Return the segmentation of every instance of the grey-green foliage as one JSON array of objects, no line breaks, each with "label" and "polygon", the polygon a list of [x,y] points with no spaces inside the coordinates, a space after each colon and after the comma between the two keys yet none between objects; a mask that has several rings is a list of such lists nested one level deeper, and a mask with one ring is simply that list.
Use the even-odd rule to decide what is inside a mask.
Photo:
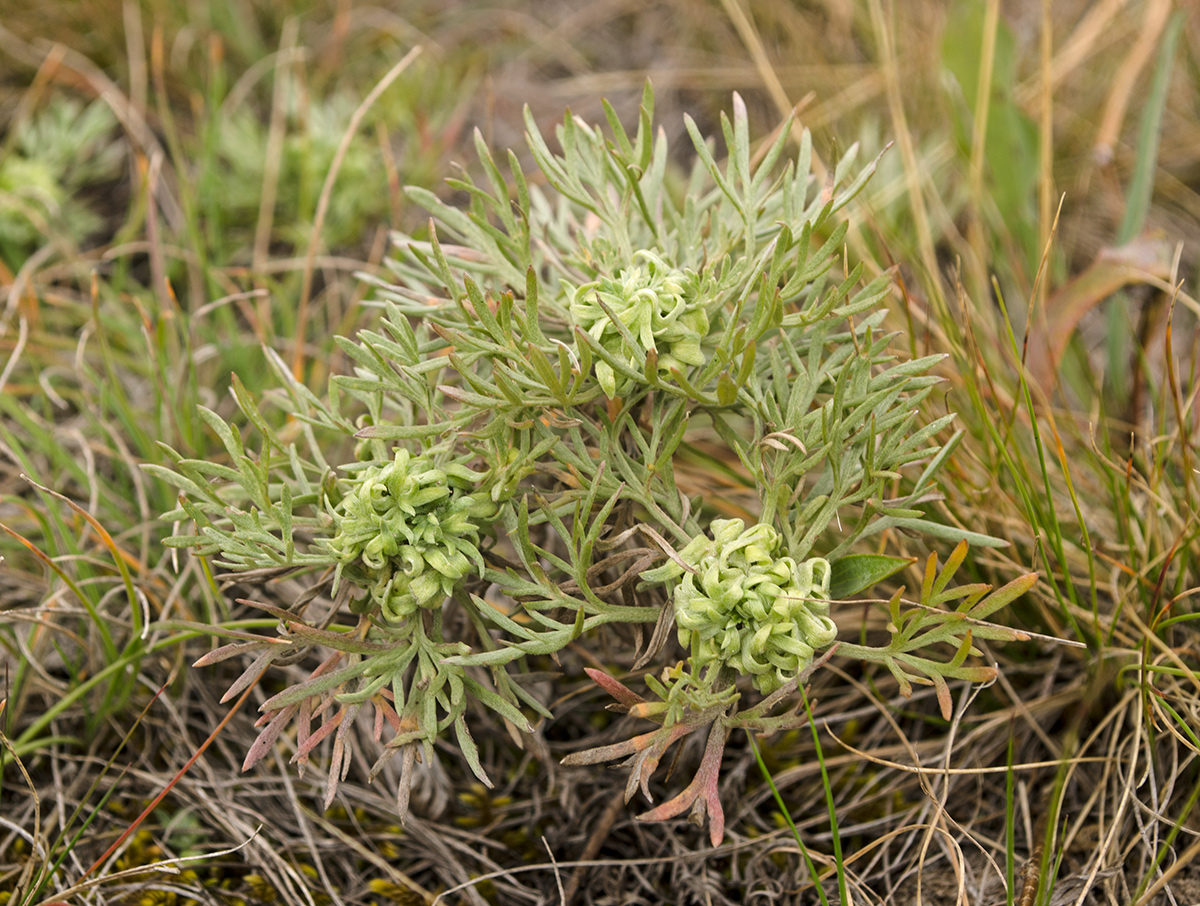
[{"label": "grey-green foliage", "polygon": [[[549,455],[610,495],[634,496],[674,539],[685,544],[701,528],[674,486],[672,463],[689,426],[711,425],[741,461],[762,496],[763,522],[779,522],[793,557],[804,558],[835,518],[851,526],[831,552],[836,558],[860,537],[901,521],[908,528],[920,513],[887,493],[904,465],[934,456],[951,417],[917,425],[918,406],[937,379],[925,373],[938,357],[896,363],[889,354],[880,304],[889,291],[886,277],[860,286],[861,264],[839,281],[832,270],[846,232],[832,217],[863,186],[873,164],[842,189],[841,182],[852,169],[853,149],[839,165],[834,182],[819,189],[810,173],[811,145],[806,133],[798,156],[779,167],[789,132],[785,128],[754,165],[744,109],[736,98],[734,122],[722,119],[729,160],[722,168],[689,119],[698,159],[688,182],[671,190],[665,137],[651,138],[652,97],[647,90],[633,139],[608,108],[612,139],[568,115],[557,131],[562,154],[554,154],[527,117],[529,146],[553,193],[543,193],[526,181],[511,153],[509,180],[477,137],[487,185],[451,181],[472,198],[469,210],[450,208],[424,189],[410,192],[437,217],[437,238],[429,245],[400,237],[399,286],[380,288],[397,313],[432,324],[455,352],[449,361],[456,374],[439,389],[461,403],[443,428],[456,431],[468,413],[501,416],[472,430],[502,435],[518,424],[537,438],[562,438]],[[547,408],[571,413],[570,425],[544,425],[538,419]],[[402,395],[401,380],[376,365],[376,378]],[[928,491],[932,470],[913,491]],[[580,455],[599,446],[601,457]]]},{"label": "grey-green foliage", "polygon": [[[199,532],[172,538],[230,569],[323,569],[292,612],[261,605],[282,618],[284,640],[239,640],[206,657],[205,663],[248,651],[258,656],[229,694],[239,692],[275,658],[308,644],[334,652],[309,680],[267,701],[268,722],[247,763],[260,759],[288,722],[299,721],[297,760],[303,762],[319,739],[335,735],[333,785],[346,766],[345,734],[358,709],[370,703],[395,732],[386,753],[405,752],[402,810],[416,742],[427,748],[451,725],[474,772],[487,781],[463,716],[472,697],[522,731],[529,711],[550,714],[521,682],[533,656],[551,655],[606,624],[678,623],[693,656],[652,683],[671,709],[632,699],[614,679],[606,687],[643,716],[690,713],[687,733],[701,725],[777,727],[792,719],[769,715],[833,636],[826,590],[857,591],[907,561],[845,556],[857,541],[890,526],[957,534],[924,520],[915,503],[928,494],[948,451],[939,440],[951,418],[922,422],[918,412],[936,379],[926,373],[937,357],[897,361],[882,330],[886,277],[861,285],[861,267],[835,268],[847,227],[833,217],[864,184],[872,165],[853,176],[853,149],[823,186],[810,173],[811,141],[805,132],[796,158],[783,159],[790,129],[752,155],[746,111],[735,95],[733,121],[721,117],[728,160],[722,165],[689,118],[697,162],[685,180],[670,167],[666,138],[652,130],[653,97],[648,85],[632,137],[607,105],[609,135],[567,114],[552,151],[527,113],[528,143],[540,175],[530,180],[510,151],[505,174],[477,134],[483,181],[451,180],[471,201],[460,211],[420,188],[408,192],[433,214],[428,241],[397,235],[396,283],[376,282],[384,310],[377,327],[337,342],[354,366],[320,397],[294,379],[269,349],[295,436],[283,437],[236,382],[237,404],[264,440],[258,456],[247,455],[238,432],[207,411],[204,416],[225,442],[231,466],[176,458],[174,471],[156,470],[185,494],[172,519],[192,518]],[[723,471],[759,497],[758,526],[723,530],[704,488],[680,486],[679,462],[713,462],[711,448],[723,440],[729,450]],[[359,620],[318,627],[302,618],[302,607],[321,597],[346,606]],[[749,672],[768,697],[737,720],[740,674]],[[323,452],[337,435],[357,442],[355,462],[331,469]],[[910,678],[930,683],[946,665],[903,650]],[[861,648],[858,656],[896,664],[895,652]],[[664,630],[639,659],[649,663],[669,636]],[[322,711],[326,722],[312,734],[308,723]],[[725,543],[751,548],[731,559]]]}]

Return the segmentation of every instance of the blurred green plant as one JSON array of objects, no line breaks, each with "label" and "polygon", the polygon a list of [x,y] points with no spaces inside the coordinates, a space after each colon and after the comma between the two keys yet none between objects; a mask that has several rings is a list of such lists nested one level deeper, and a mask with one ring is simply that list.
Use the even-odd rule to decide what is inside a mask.
[{"label": "blurred green plant", "polygon": [[[327,802],[350,763],[346,735],[363,705],[374,707],[376,736],[392,727],[383,758],[404,752],[398,805],[405,812],[418,743],[430,759],[437,736],[453,726],[463,756],[481,781],[490,784],[464,719],[471,699],[502,718],[514,734],[533,730],[523,709],[553,717],[525,684],[527,657],[551,655],[608,624],[675,623],[690,657],[646,682],[662,701],[649,702],[599,670],[588,674],[633,714],[662,723],[656,732],[568,758],[574,764],[632,756],[630,791],[646,784],[666,747],[694,730],[709,729],[704,759],[685,793],[643,817],[665,820],[692,806],[719,843],[724,828],[715,783],[729,729],[764,731],[799,726],[795,695],[820,650],[833,651],[832,594],[853,595],[908,565],[909,558],[851,552],[856,543],[894,527],[955,541],[991,539],[935,523],[921,509],[957,436],[943,443],[952,415],[919,424],[918,409],[938,380],[927,373],[939,356],[898,362],[881,327],[887,278],[860,287],[861,265],[833,277],[847,226],[832,219],[870,176],[870,166],[851,179],[853,150],[822,188],[810,176],[811,142],[806,133],[796,159],[782,162],[789,129],[752,155],[745,107],[735,94],[733,119],[721,118],[728,158],[723,167],[689,118],[697,162],[681,189],[668,176],[668,143],[652,131],[653,94],[647,84],[632,137],[606,104],[610,137],[568,114],[556,132],[561,155],[552,151],[527,112],[527,140],[548,191],[528,180],[511,151],[507,178],[477,133],[485,187],[466,177],[448,182],[471,200],[463,211],[416,187],[408,193],[435,216],[426,242],[398,235],[394,284],[376,281],[385,311],[379,327],[337,342],[355,373],[334,377],[324,398],[297,381],[272,349],[265,352],[284,392],[273,397],[293,421],[283,433],[236,380],[233,396],[263,442],[256,456],[246,452],[240,432],[206,409],[201,414],[225,444],[232,466],[172,455],[173,468],[147,467],[181,491],[180,507],[164,518],[197,526],[169,540],[235,572],[318,572],[315,582],[290,608],[256,604],[279,619],[281,638],[238,638],[197,662],[257,655],[226,697],[239,693],[274,661],[317,646],[331,652],[306,680],[269,698],[247,767],[266,754],[289,722],[298,722],[295,760],[303,764],[319,740],[335,735]],[[944,581],[923,598],[920,620],[894,619],[900,640],[885,648],[854,647],[855,657],[882,662],[904,679],[944,687],[946,678],[984,680],[992,668],[963,666],[975,637],[1016,638],[1016,633],[979,626],[981,610],[943,611]],[[758,525],[719,519],[676,480],[675,459],[701,436],[719,438],[759,493]],[[323,454],[338,437],[358,440],[356,462],[333,468]],[[914,648],[949,643],[955,652],[945,661],[913,654]],[[1031,576],[990,598],[998,607],[1032,584]],[[649,664],[668,639],[664,631],[637,661]],[[326,615],[309,621],[304,611],[320,599]],[[749,684],[766,697],[748,706]]]},{"label": "blurred green plant", "polygon": [[[229,258],[245,257],[259,212],[266,169],[275,166],[278,171],[272,177],[280,187],[273,216],[277,225],[275,240],[301,249],[308,242],[319,193],[358,101],[347,92],[307,101],[303,109],[297,109],[296,86],[292,85],[283,120],[284,130],[278,151],[272,150],[270,129],[257,111],[242,106],[208,125],[215,131],[216,165],[204,175],[211,180],[221,173],[221,208],[210,213],[242,240],[241,246],[214,237],[213,246]],[[338,190],[331,198],[322,233],[325,246],[336,249],[354,248],[371,239],[365,228],[388,218],[388,198],[385,175],[379,171],[378,151],[365,141],[351,143],[340,163]]]},{"label": "blurred green plant", "polygon": [[[980,56],[989,36],[985,23],[985,4],[972,0],[955,5],[946,23],[942,44],[942,61],[957,90],[949,91],[956,139],[964,166],[970,163],[975,116],[986,116],[984,131],[988,201],[983,210],[992,226],[986,235],[1016,240],[1021,258],[1008,265],[1026,273],[1035,273],[1041,258],[1037,222],[1038,140],[1037,125],[1022,108],[1016,96],[1019,73],[1016,35],[1006,21],[997,21],[991,47],[993,62],[986,97],[980,92]],[[989,266],[1000,266],[1011,257],[1002,246],[990,249]]]},{"label": "blurred green plant", "polygon": [[108,106],[100,99],[86,105],[72,98],[54,94],[38,109],[12,123],[0,152],[0,258],[14,272],[45,242],[57,240],[72,248],[97,232],[104,221],[96,205],[88,200],[86,192],[118,178],[127,151],[116,130],[117,122]]}]

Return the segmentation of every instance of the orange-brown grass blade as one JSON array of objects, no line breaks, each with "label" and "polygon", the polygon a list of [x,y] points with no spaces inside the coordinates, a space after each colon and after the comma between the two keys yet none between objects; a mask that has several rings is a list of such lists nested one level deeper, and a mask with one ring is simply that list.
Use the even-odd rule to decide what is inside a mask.
[{"label": "orange-brown grass blade", "polygon": [[80,877],[81,881],[86,878],[103,864],[145,820],[207,749],[242,706],[257,683],[257,678],[245,690],[238,700],[191,757],[169,782],[120,836],[113,843]]}]

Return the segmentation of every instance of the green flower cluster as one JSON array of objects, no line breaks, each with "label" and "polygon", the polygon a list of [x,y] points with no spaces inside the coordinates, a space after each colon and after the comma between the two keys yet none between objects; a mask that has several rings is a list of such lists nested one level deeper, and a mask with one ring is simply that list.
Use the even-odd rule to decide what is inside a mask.
[{"label": "green flower cluster", "polygon": [[[643,360],[625,339],[601,304],[600,299],[641,346],[644,352],[654,351],[658,358],[658,371],[667,374],[673,368],[703,365],[706,360],[700,345],[710,328],[708,311],[687,289],[696,279],[694,274],[672,268],[651,251],[639,250],[633,257],[647,266],[632,266],[619,271],[616,277],[602,276],[577,288],[571,293],[570,315],[606,350],[640,372],[644,366]],[[617,395],[615,371],[606,361],[596,361],[596,375],[601,387],[610,399]]]},{"label": "green flower cluster", "polygon": [[772,693],[811,664],[815,650],[828,646],[836,637],[837,629],[829,614],[830,563],[820,557],[797,563],[792,557],[778,556],[782,539],[771,526],[760,523],[746,530],[741,519],[718,519],[711,522],[712,540],[700,534],[679,552],[679,559],[694,571],[689,572],[673,560],[641,576],[650,585],[681,579],[674,590],[674,605],[680,643],[690,647],[696,669],[719,663],[751,677],[759,692]]},{"label": "green flower cluster", "polygon": [[400,448],[391,463],[367,466],[352,477],[353,487],[334,511],[337,533],[328,544],[338,561],[335,583],[345,576],[368,590],[368,602],[378,606],[387,622],[400,622],[422,607],[436,607],[473,568],[480,574],[485,566],[478,546],[480,527],[494,518],[499,508],[487,493],[476,489],[484,476],[456,463],[438,466],[425,456],[414,456]]}]

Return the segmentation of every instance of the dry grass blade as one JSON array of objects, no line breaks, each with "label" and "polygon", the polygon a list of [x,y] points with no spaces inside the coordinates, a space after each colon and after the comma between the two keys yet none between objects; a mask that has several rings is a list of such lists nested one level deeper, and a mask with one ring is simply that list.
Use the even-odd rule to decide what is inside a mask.
[{"label": "dry grass blade", "polygon": [[354,111],[335,153],[320,194],[311,234],[304,262],[303,278],[297,310],[292,371],[297,381],[304,379],[303,366],[308,324],[308,317],[317,253],[335,182],[349,148],[364,117],[378,99],[397,78],[404,73],[421,52],[420,46],[413,48],[384,75]]},{"label": "dry grass blade", "polygon": [[228,723],[240,709],[258,681],[254,681],[244,692],[214,729],[180,770],[118,838],[81,876],[80,883],[102,866],[121,845],[146,819],[220,734]]},{"label": "dry grass blade", "polygon": [[[15,765],[30,795],[33,815],[33,827],[29,832],[5,819],[3,825],[30,843],[35,854],[48,864],[50,858],[49,841],[42,835],[42,824],[41,801],[37,788],[7,735],[0,731],[0,746],[5,754],[4,763],[8,763],[10,758]],[[36,858],[30,858],[20,870],[14,883],[15,889],[22,892],[29,890],[39,863]],[[6,712],[7,698],[0,700],[0,717]]]},{"label": "dry grass blade", "polygon": [[252,268],[260,272],[266,263],[274,219],[286,121],[286,104],[287,94],[291,81],[289,69],[292,64],[298,36],[299,23],[297,19],[291,18],[284,22],[274,73],[274,82],[263,176],[263,183],[255,232]]},{"label": "dry grass blade", "polygon": [[931,228],[925,200],[925,187],[905,109],[901,74],[894,44],[894,30],[889,26],[880,0],[868,0],[870,15],[881,58],[880,62],[886,83],[888,103],[895,135],[902,157],[907,188],[921,261],[931,291],[936,292],[940,275],[934,247],[934,234]]},{"label": "dry grass blade", "polygon": [[1170,0],[1149,0],[1144,5],[1144,19],[1136,40],[1113,78],[1112,86],[1094,142],[1093,155],[1099,165],[1106,165],[1112,161],[1115,146],[1139,76],[1153,56],[1155,48],[1170,16],[1173,4]]},{"label": "dry grass blade", "polygon": [[114,872],[110,872],[98,877],[81,881],[60,891],[56,891],[54,895],[40,902],[37,906],[52,906],[57,903],[68,902],[70,898],[95,888],[128,878],[135,878],[146,874],[163,873],[170,875],[177,875],[181,873],[180,865],[205,861],[237,853],[253,841],[254,836],[251,837],[233,847],[220,851],[192,856],[184,856]]}]

